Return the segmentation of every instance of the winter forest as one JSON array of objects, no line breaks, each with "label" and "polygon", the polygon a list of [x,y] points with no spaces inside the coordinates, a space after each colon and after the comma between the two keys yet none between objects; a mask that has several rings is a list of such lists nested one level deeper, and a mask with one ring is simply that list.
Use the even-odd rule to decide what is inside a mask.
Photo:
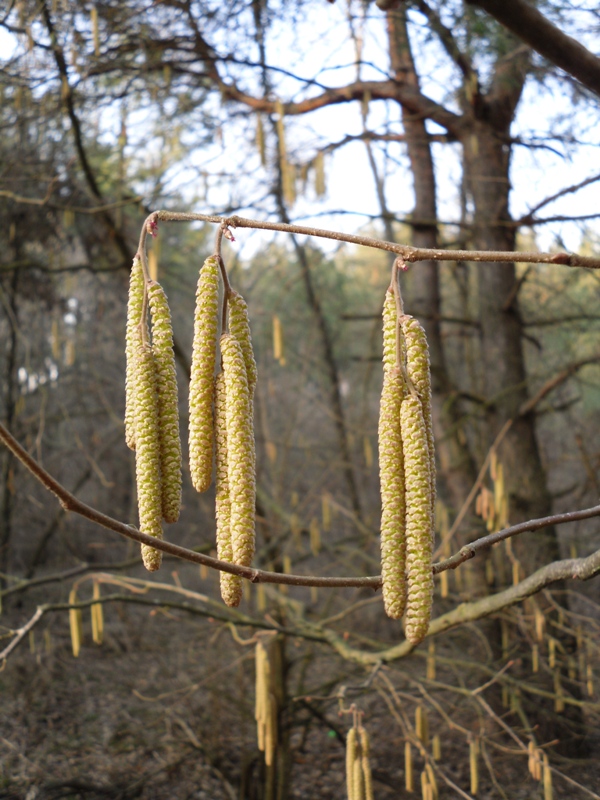
[{"label": "winter forest", "polygon": [[600,157],[600,12],[590,0],[97,0],[0,0],[0,797],[9,800],[310,800],[600,799],[600,211],[596,210]]}]

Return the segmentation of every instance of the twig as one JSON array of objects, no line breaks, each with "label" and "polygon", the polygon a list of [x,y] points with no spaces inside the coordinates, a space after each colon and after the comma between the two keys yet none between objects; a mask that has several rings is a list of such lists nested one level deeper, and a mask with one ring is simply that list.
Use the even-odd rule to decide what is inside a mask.
[{"label": "twig", "polygon": [[228,217],[178,212],[156,211],[147,218],[164,221],[201,221],[218,224],[225,223],[227,227],[238,227],[278,231],[348,242],[399,254],[406,262],[414,262],[423,260],[446,261],[497,262],[544,263],[600,269],[600,259],[571,253],[550,253],[507,251],[455,250],[418,248],[360,235],[347,234],[329,230],[283,223],[248,219],[236,216]]}]

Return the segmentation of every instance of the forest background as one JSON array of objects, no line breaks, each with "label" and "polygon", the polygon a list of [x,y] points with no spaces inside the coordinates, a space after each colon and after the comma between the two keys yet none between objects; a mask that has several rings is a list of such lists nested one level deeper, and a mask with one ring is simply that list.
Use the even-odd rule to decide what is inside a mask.
[{"label": "forest background", "polygon": [[[2,424],[72,494],[124,523],[137,524],[134,467],[123,438],[125,309],[129,271],[143,220],[155,208],[307,224],[433,249],[552,251],[555,264],[420,260],[401,277],[405,305],[426,327],[431,353],[438,470],[438,559],[509,525],[596,506],[599,493],[598,272],[570,266],[568,248],[600,266],[596,207],[599,70],[593,51],[600,23],[595,5],[542,2],[532,23],[525,2],[289,2],[207,3],[198,1],[82,3],[75,0],[26,0],[1,4],[0,295]],[[545,525],[502,542],[437,577],[432,634],[418,649],[406,646],[400,624],[385,618],[379,593],[364,589],[248,585],[238,612],[220,604],[217,573],[169,557],[156,577],[143,573],[137,546],[63,510],[12,454],[0,451],[0,647],[11,648],[0,677],[0,797],[339,798],[345,792],[344,743],[355,714],[370,734],[375,797],[534,797],[599,797],[598,582],[591,580],[600,570],[596,510],[569,524]],[[310,238],[237,229],[223,253],[233,284],[248,300],[259,370],[255,415],[257,438],[257,568],[308,575],[358,577],[379,574],[377,421],[381,383],[381,308],[392,261],[389,253]],[[213,250],[214,225],[163,223],[149,253],[151,267],[168,292],[174,319],[184,443],[195,286],[200,265]],[[276,759],[269,768],[257,748],[254,715],[254,650],[259,641],[269,652],[278,724]],[[207,555],[214,551],[214,496],[195,494],[185,475],[183,517],[165,538]],[[69,624],[80,608],[84,638],[76,659]],[[509,6],[514,32],[489,15]]]}]

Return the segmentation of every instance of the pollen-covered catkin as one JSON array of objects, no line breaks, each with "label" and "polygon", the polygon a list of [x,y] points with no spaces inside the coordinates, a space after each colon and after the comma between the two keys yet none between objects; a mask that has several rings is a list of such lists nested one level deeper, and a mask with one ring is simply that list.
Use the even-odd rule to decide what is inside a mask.
[{"label": "pollen-covered catkin", "polygon": [[359,727],[359,731],[361,750],[361,759],[364,787],[364,792],[365,800],[373,800],[372,776],[370,762],[370,751],[369,738],[366,730],[362,725]]},{"label": "pollen-covered catkin", "polygon": [[237,340],[240,344],[246,368],[249,389],[252,398],[254,394],[255,387],[257,382],[257,368],[254,356],[249,321],[247,304],[242,296],[235,292],[228,297],[229,311],[229,328],[230,332]]},{"label": "pollen-covered catkin", "polygon": [[152,282],[148,288],[148,298],[152,320],[152,350],[155,358],[159,419],[163,518],[169,524],[177,521],[180,513],[182,480],[181,469],[181,449],[179,421],[178,396],[171,316],[165,292],[158,283]]},{"label": "pollen-covered catkin", "polygon": [[[215,381],[214,420],[215,430],[216,468],[216,498],[215,502],[216,516],[216,528],[217,556],[221,561],[233,562],[233,555],[230,524],[231,509],[228,474],[225,382],[224,373],[220,372]],[[230,607],[238,607],[242,597],[242,578],[221,571],[220,576],[220,588],[223,601]]]},{"label": "pollen-covered catkin", "polygon": [[192,484],[199,493],[209,488],[212,478],[213,430],[213,421],[212,408],[218,320],[218,285],[219,265],[216,255],[207,258],[201,270],[197,286],[189,402],[189,453]]},{"label": "pollen-covered catkin", "polygon": [[389,287],[386,292],[383,309],[383,363],[384,371],[388,371],[392,369],[396,366],[396,340],[397,338],[396,333],[398,321],[395,298],[393,289]]},{"label": "pollen-covered catkin", "polygon": [[406,602],[406,539],[405,520],[406,514],[403,446],[400,419],[401,406],[406,389],[400,371],[395,368],[385,372],[381,399],[379,421],[379,461],[382,508],[381,525],[381,553],[384,607],[387,615],[394,619],[402,618]]},{"label": "pollen-covered catkin", "polygon": [[426,427],[430,465],[432,514],[435,510],[436,488],[435,475],[436,471],[432,416],[431,385],[429,350],[425,331],[417,319],[408,315],[403,315],[400,320],[406,351],[407,374],[415,389],[421,402]]},{"label": "pollen-covered catkin", "polygon": [[231,334],[226,334],[221,337],[221,351],[225,384],[228,470],[229,489],[231,508],[230,522],[233,562],[249,567],[254,554],[255,530],[255,451],[251,401],[244,361],[240,344]]},{"label": "pollen-covered catkin", "polygon": [[135,356],[137,348],[141,342],[140,324],[141,320],[144,294],[144,280],[141,260],[135,257],[130,274],[126,329],[126,379],[125,432],[126,444],[130,449],[135,450],[135,417],[134,400],[132,394],[132,389],[135,379]]},{"label": "pollen-covered catkin", "polygon": [[407,599],[405,626],[405,634],[408,641],[416,645],[425,637],[429,625],[433,596],[432,551],[432,523],[430,467],[426,428],[419,398],[407,392],[400,409],[406,496],[406,553]]},{"label": "pollen-covered catkin", "polygon": [[[160,465],[160,444],[158,402],[156,383],[156,367],[151,347],[145,342],[138,346],[135,356],[136,366],[134,392],[135,406],[136,454],[136,473],[140,527],[142,532],[160,539],[163,535],[161,526],[162,508],[162,499]],[[160,566],[162,558],[161,552],[147,545],[142,545],[142,557],[145,567],[150,571],[156,571]]]},{"label": "pollen-covered catkin", "polygon": [[356,800],[355,793],[354,767],[357,755],[357,734],[356,730],[353,726],[348,732],[346,742],[346,778],[347,794],[348,800]]}]

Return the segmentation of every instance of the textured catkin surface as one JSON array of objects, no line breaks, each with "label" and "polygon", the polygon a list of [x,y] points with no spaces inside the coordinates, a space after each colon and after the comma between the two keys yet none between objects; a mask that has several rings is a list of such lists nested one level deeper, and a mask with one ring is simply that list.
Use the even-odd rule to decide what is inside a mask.
[{"label": "textured catkin surface", "polygon": [[[160,448],[159,427],[155,364],[151,347],[147,344],[139,344],[135,354],[136,365],[134,390],[135,406],[136,451],[136,473],[140,530],[144,533],[162,539],[161,519],[162,515],[160,461]],[[142,545],[142,556],[144,564],[149,571],[155,571],[160,567],[162,555],[159,551],[146,545]]]},{"label": "textured catkin surface", "polygon": [[[233,555],[230,523],[231,507],[229,491],[227,445],[225,377],[222,371],[215,379],[214,412],[216,459],[216,498],[215,502],[216,516],[216,529],[217,557],[221,560],[233,563]],[[221,596],[226,605],[237,608],[242,598],[242,578],[221,571],[220,576]]]},{"label": "textured catkin surface", "polygon": [[209,488],[212,478],[213,429],[213,419],[212,408],[218,320],[218,281],[219,265],[216,257],[212,256],[207,258],[200,272],[196,295],[196,303],[189,400],[189,447],[190,469],[192,483],[197,491],[202,492]]},{"label": "textured catkin surface", "polygon": [[381,528],[381,552],[384,608],[388,616],[395,619],[401,618],[404,612],[406,601],[406,541],[405,518],[406,514],[403,446],[401,430],[401,406],[406,390],[399,370],[385,371],[379,417],[379,460],[382,507]]},{"label": "textured catkin surface", "polygon": [[152,320],[152,349],[155,361],[159,419],[162,493],[162,512],[164,520],[169,524],[177,521],[180,513],[182,480],[181,469],[181,443],[180,439],[178,397],[171,317],[167,299],[163,289],[158,283],[151,283],[148,289],[148,297]]},{"label": "textured catkin surface", "polygon": [[396,337],[397,319],[395,297],[392,289],[388,288],[386,292],[383,309],[383,363],[384,371],[388,371],[394,368],[396,364]]},{"label": "textured catkin surface", "polygon": [[247,304],[241,295],[237,293],[233,293],[229,298],[229,328],[231,335],[240,343],[246,369],[247,377],[251,398],[253,397],[257,381],[257,368],[254,356],[249,321]]},{"label": "textured catkin surface", "polygon": [[254,439],[251,403],[245,365],[240,344],[232,335],[226,333],[221,339],[221,350],[225,380],[227,440],[228,475],[231,510],[230,521],[233,561],[246,567],[250,565],[254,554],[255,488],[254,453]]},{"label": "textured catkin surface", "polygon": [[142,340],[139,326],[141,320],[144,291],[144,281],[141,261],[136,257],[131,268],[127,311],[126,334],[126,381],[125,432],[126,444],[130,449],[135,450],[135,411],[132,390],[135,379],[135,365],[136,351]]},{"label": "textured catkin surface", "polygon": [[357,755],[357,737],[356,730],[353,726],[348,732],[346,742],[346,784],[348,800],[356,800],[354,771],[354,767]]},{"label": "textured catkin surface", "polygon": [[435,514],[436,484],[435,476],[436,472],[432,416],[430,364],[429,351],[425,332],[419,321],[409,315],[405,315],[400,319],[406,350],[407,373],[417,392],[421,403],[427,434],[431,482],[431,496],[432,514]]},{"label": "textured catkin surface", "polygon": [[432,551],[432,522],[430,468],[426,428],[419,398],[408,393],[401,404],[401,425],[404,460],[406,502],[406,543],[407,603],[406,610],[405,631],[406,639],[412,643],[419,643],[426,634],[430,619],[433,596]]}]

